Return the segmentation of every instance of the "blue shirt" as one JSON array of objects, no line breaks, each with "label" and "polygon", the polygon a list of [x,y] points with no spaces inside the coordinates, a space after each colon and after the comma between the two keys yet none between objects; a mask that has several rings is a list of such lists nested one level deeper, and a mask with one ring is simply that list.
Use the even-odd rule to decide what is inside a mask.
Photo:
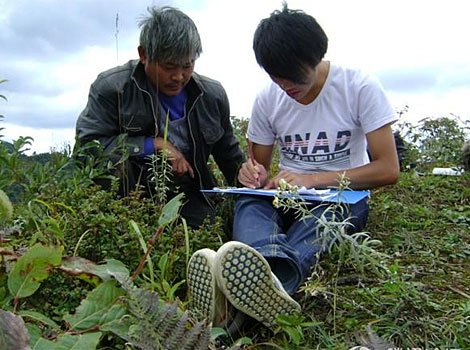
[{"label": "blue shirt", "polygon": [[[187,93],[184,88],[178,95],[174,96],[168,96],[158,91],[158,99],[163,110],[163,119],[165,121],[167,112],[171,121],[175,121],[180,119],[185,116],[185,107],[187,99]],[[147,137],[144,144],[144,152],[143,156],[147,156],[155,152],[153,141],[153,137]],[[155,92],[155,88],[151,90]]]},{"label": "blue shirt", "polygon": [[187,99],[187,94],[184,88],[178,95],[174,96],[168,96],[158,91],[158,96],[160,103],[163,108],[164,112],[169,114],[170,121],[177,120],[184,117],[185,113],[185,107]]}]

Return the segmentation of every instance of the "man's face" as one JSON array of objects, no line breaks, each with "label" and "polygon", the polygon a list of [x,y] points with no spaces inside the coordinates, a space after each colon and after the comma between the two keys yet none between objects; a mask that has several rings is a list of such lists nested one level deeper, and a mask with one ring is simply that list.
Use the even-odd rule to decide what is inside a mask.
[{"label": "man's face", "polygon": [[195,58],[189,59],[183,64],[171,62],[149,62],[145,53],[139,49],[140,60],[144,66],[145,72],[148,78],[158,91],[168,96],[175,96],[180,93],[188,82],[194,70]]},{"label": "man's face", "polygon": [[281,89],[285,91],[287,95],[295,100],[300,103],[305,104],[312,102],[310,99],[315,88],[316,83],[317,79],[316,69],[309,66],[305,67],[305,73],[303,81],[298,82],[293,82],[289,80],[272,76],[270,76],[273,82],[277,84]]}]

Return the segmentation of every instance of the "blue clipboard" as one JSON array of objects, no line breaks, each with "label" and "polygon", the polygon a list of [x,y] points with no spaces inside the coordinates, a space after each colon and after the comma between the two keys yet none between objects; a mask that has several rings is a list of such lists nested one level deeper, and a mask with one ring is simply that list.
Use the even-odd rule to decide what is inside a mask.
[{"label": "blue clipboard", "polygon": [[[300,191],[299,194],[300,198],[307,201],[314,201],[338,203],[354,204],[365,198],[370,196],[370,191],[366,190],[347,190],[339,191],[334,189],[322,190],[317,190],[309,189],[311,190]],[[242,194],[247,195],[252,195],[274,197],[278,190],[251,189],[249,188],[220,188],[216,187],[211,190],[201,190],[201,192],[234,195],[238,195]]]}]

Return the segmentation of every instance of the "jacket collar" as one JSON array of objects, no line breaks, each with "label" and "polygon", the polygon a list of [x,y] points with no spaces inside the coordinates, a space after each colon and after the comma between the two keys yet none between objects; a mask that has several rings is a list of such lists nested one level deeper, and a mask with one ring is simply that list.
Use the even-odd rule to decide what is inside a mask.
[{"label": "jacket collar", "polygon": [[136,83],[140,89],[146,90],[147,84],[147,78],[145,73],[143,64],[138,60],[134,60],[130,63],[134,66],[131,75],[132,78]]}]

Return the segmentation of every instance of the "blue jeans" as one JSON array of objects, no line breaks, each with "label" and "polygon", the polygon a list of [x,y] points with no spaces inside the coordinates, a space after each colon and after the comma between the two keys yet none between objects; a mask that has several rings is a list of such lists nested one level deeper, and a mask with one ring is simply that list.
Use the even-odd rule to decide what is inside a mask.
[{"label": "blue jeans", "polygon": [[[251,246],[261,253],[269,263],[273,272],[280,281],[287,292],[291,295],[295,293],[300,285],[310,274],[310,270],[317,261],[320,254],[325,251],[332,239],[325,231],[318,219],[324,214],[325,218],[329,221],[339,222],[348,217],[350,225],[346,227],[349,234],[363,230],[366,224],[368,215],[368,208],[367,197],[354,205],[342,205],[342,210],[331,211],[327,209],[331,203],[312,202],[311,216],[302,220],[297,218],[295,212],[274,208],[271,198],[256,196],[241,195],[237,201],[235,208],[233,235],[233,240],[242,242]],[[332,220],[332,216],[338,216],[337,220]]]}]

